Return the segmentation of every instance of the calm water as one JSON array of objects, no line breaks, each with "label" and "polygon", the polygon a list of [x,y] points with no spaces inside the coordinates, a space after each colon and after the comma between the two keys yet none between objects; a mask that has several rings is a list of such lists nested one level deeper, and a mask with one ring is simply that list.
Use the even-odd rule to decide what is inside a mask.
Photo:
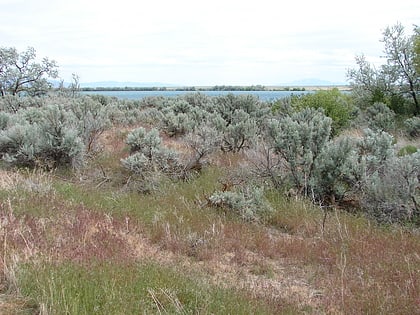
[{"label": "calm water", "polygon": [[[183,91],[84,91],[83,94],[97,94],[107,96],[111,96],[116,97],[122,99],[139,99],[147,97],[156,96],[172,97],[187,94],[195,93],[197,92]],[[260,100],[265,101],[269,101],[274,100],[292,95],[296,95],[310,93],[312,92],[308,91],[200,91],[200,93],[210,96],[214,96],[225,95],[231,93],[235,95],[253,95],[258,96]]]}]

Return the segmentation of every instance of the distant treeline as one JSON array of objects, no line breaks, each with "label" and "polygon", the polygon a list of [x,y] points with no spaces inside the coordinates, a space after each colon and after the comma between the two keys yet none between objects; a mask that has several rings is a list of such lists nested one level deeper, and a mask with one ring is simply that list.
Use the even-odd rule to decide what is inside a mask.
[{"label": "distant treeline", "polygon": [[220,85],[209,87],[197,87],[193,86],[189,87],[84,87],[79,89],[82,91],[270,91],[274,90],[295,91],[305,91],[305,87],[284,87],[270,88],[260,85],[242,86]]}]

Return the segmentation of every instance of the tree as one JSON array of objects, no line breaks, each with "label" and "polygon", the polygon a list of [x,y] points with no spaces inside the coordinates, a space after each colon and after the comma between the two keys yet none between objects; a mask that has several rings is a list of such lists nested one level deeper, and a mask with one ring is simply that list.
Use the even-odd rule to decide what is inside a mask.
[{"label": "tree", "polygon": [[48,82],[48,78],[58,78],[58,67],[56,62],[45,57],[40,63],[36,61],[36,52],[34,48],[30,47],[25,51],[20,53],[14,48],[0,48],[0,92],[2,96],[9,94],[16,95],[23,91],[31,95],[37,95],[44,94],[47,90],[51,88],[51,84]]},{"label": "tree", "polygon": [[414,36],[405,36],[404,32],[404,28],[399,22],[397,24],[391,27],[387,27],[383,33],[383,42],[385,46],[384,52],[387,59],[387,64],[383,66],[383,71],[389,75],[389,77],[399,89],[400,93],[407,94],[412,98],[415,106],[416,114],[420,115],[420,105],[417,96],[420,89],[420,77],[418,72],[416,71],[415,64]]},{"label": "tree", "polygon": [[[386,64],[381,65],[378,69],[370,64],[363,55],[356,57],[357,69],[350,69],[347,74],[357,100],[364,106],[369,106],[377,102],[385,103],[397,112],[404,112],[407,100],[414,106],[413,110],[416,115],[420,115],[420,106],[418,98],[418,94],[420,89],[420,78],[416,66],[416,36],[405,36],[404,27],[398,23],[397,24],[384,30],[382,41],[384,44],[384,58],[386,58]],[[414,30],[418,35],[418,30]]]},{"label": "tree", "polygon": [[389,82],[385,77],[383,73],[377,69],[367,61],[365,55],[360,55],[355,57],[357,68],[348,70],[347,76],[349,78],[353,93],[356,99],[358,107],[362,107],[370,106],[377,102],[388,103],[386,96],[391,93],[391,88]]},{"label": "tree", "polygon": [[420,73],[420,27],[416,27],[415,29],[414,42],[414,53],[415,55],[414,60],[415,68],[417,73]]}]

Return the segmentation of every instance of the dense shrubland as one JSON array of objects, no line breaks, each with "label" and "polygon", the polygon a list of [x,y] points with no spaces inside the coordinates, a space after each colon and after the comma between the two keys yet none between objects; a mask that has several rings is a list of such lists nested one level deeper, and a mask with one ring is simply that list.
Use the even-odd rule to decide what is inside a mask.
[{"label": "dense shrubland", "polygon": [[[259,203],[264,194],[251,192],[274,188],[289,195],[305,197],[322,206],[337,206],[350,204],[358,210],[363,211],[384,222],[404,221],[417,222],[419,213],[419,184],[418,173],[420,157],[416,150],[418,135],[416,131],[416,116],[405,120],[406,134],[396,129],[395,113],[384,103],[375,103],[358,113],[350,95],[336,90],[330,90],[279,100],[274,103],[262,102],[257,97],[228,95],[211,98],[201,94],[190,94],[174,98],[160,98],[131,101],[95,96],[55,96],[33,99],[9,96],[0,100],[1,112],[0,151],[4,165],[23,167],[39,167],[48,169],[69,166],[80,170],[87,166],[101,151],[100,135],[111,128],[130,127],[125,139],[128,155],[120,160],[121,170],[118,175],[126,186],[142,192],[158,191],[161,180],[187,180],[193,176],[199,176],[200,171],[212,162],[212,156],[245,152],[241,173],[232,176],[247,178],[230,190],[217,192],[208,199],[214,205],[245,211],[243,215],[249,219],[250,198]],[[413,148],[403,150],[397,145],[405,138],[414,144]],[[253,218],[260,220],[259,207],[254,207]],[[174,147],[168,146],[168,140],[179,144]]]}]

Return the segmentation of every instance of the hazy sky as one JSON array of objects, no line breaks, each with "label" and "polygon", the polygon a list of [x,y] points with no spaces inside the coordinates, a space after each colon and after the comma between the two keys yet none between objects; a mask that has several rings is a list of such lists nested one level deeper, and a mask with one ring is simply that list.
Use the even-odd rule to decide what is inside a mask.
[{"label": "hazy sky", "polygon": [[108,1],[84,0],[0,0],[0,47],[17,47],[21,51],[30,46],[35,48],[39,57],[48,57],[58,62],[61,77],[69,82],[72,73],[78,73],[82,82],[114,80],[118,81],[159,82],[186,85],[249,85],[253,84],[274,85],[309,78],[315,78],[336,82],[346,82],[346,69],[355,67],[354,56],[363,52],[371,62],[380,62],[383,46],[380,42],[383,29],[398,22],[405,26],[407,33],[412,33],[413,24],[420,25],[420,0],[371,1],[367,0],[338,1],[326,0],[290,0],[285,2],[277,0],[214,0],[210,1],[188,0],[153,0],[149,1],[129,0]]}]

